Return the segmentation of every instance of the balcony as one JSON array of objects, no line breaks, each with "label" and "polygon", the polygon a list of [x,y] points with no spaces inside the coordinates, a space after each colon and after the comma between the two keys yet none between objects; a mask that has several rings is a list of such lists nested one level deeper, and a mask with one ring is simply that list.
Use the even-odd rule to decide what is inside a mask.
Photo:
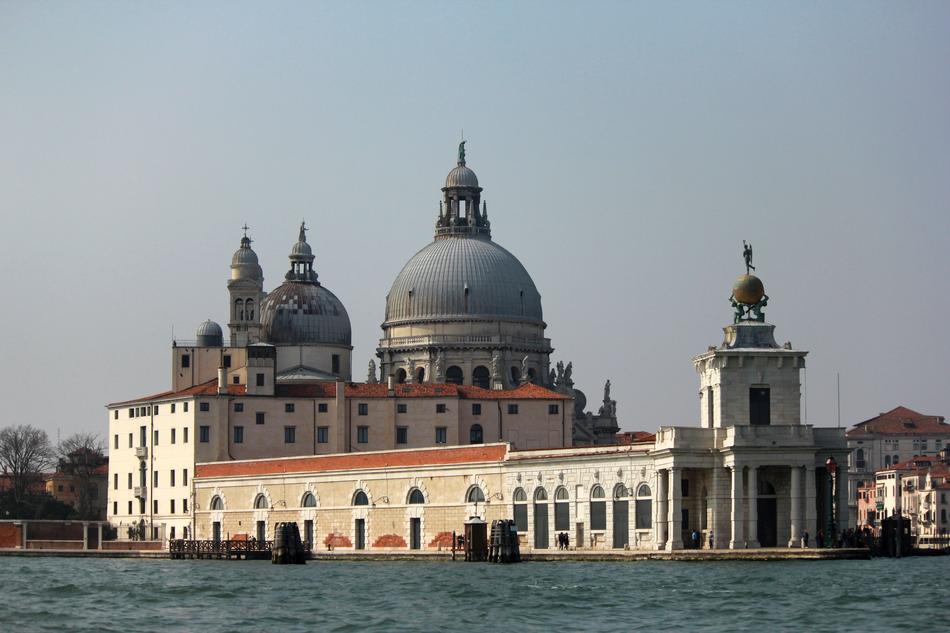
[{"label": "balcony", "polygon": [[148,447],[146,446],[135,447],[135,456],[141,460],[146,460],[148,457]]},{"label": "balcony", "polygon": [[391,349],[436,346],[446,346],[487,347],[510,346],[543,350],[550,349],[550,339],[507,335],[421,335],[380,340],[380,348]]},{"label": "balcony", "polygon": [[138,486],[133,489],[134,497],[141,499],[147,499],[147,487],[143,486]]}]

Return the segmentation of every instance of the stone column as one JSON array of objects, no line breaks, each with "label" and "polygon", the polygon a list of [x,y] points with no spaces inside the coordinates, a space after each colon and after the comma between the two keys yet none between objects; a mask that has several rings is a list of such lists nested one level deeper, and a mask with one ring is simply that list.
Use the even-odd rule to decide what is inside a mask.
[{"label": "stone column", "polygon": [[97,526],[98,528],[98,544],[97,549],[102,551],[103,547],[103,535],[102,522],[98,522]]},{"label": "stone column", "polygon": [[800,547],[801,543],[801,525],[802,493],[801,489],[802,485],[802,471],[800,466],[792,466],[790,469],[790,539],[787,547]]},{"label": "stone column", "polygon": [[808,465],[805,469],[805,489],[803,497],[805,506],[805,529],[809,534],[809,545],[813,547],[816,542],[817,528],[816,482],[814,465]]},{"label": "stone column", "polygon": [[733,465],[731,471],[731,536],[729,544],[729,549],[739,549],[744,547],[745,543],[743,537],[743,490],[742,467],[738,465]]},{"label": "stone column", "polygon": [[682,537],[682,499],[681,494],[682,490],[681,486],[682,472],[681,468],[677,467],[670,469],[669,492],[669,536],[666,549],[671,551],[683,548]]},{"label": "stone column", "polygon": [[667,476],[667,471],[658,469],[657,474],[656,509],[654,514],[655,530],[655,538],[656,548],[660,550],[665,549],[667,537]]},{"label": "stone column", "polygon": [[83,550],[88,550],[88,525],[87,521],[82,523],[83,537]]},{"label": "stone column", "polygon": [[28,533],[28,521],[24,521],[21,523],[22,539],[22,549],[25,550],[27,549]]},{"label": "stone column", "polygon": [[757,466],[750,466],[748,472],[748,486],[747,490],[748,508],[748,523],[747,548],[756,548],[760,547],[757,537],[757,470]]},{"label": "stone column", "polygon": [[849,517],[848,494],[848,478],[846,461],[842,460],[842,464],[838,468],[836,487],[837,497],[838,527],[839,533],[845,531],[850,525]]},{"label": "stone column", "polygon": [[[719,539],[723,537],[718,531],[718,522],[720,514],[720,497],[719,492],[721,484],[721,469],[717,466],[712,467],[711,487],[708,498],[709,517],[707,526],[708,532],[713,534],[714,540],[713,544],[715,548],[719,543]],[[706,538],[706,544],[708,545],[709,540],[707,533]]]}]

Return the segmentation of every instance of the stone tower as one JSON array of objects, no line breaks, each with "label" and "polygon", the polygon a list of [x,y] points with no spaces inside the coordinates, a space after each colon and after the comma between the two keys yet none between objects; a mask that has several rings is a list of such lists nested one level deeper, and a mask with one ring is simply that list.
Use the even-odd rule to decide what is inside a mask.
[{"label": "stone tower", "polygon": [[260,321],[260,306],[264,297],[263,286],[263,274],[256,254],[251,247],[251,240],[247,235],[247,227],[245,226],[239,249],[233,254],[231,266],[231,275],[227,285],[230,298],[229,325],[231,346],[245,346],[259,341],[261,328]]}]

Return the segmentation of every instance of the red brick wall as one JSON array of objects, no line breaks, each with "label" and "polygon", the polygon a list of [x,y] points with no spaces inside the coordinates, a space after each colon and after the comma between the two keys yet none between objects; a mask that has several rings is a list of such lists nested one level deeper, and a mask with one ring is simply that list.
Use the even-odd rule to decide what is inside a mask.
[{"label": "red brick wall", "polygon": [[373,547],[390,548],[406,548],[407,544],[405,540],[402,536],[395,534],[386,534],[381,536],[373,543]]},{"label": "red brick wall", "polygon": [[0,523],[0,548],[18,548],[22,543],[22,536],[21,527],[12,523]]},{"label": "red brick wall", "polygon": [[83,525],[81,522],[29,521],[27,528],[27,536],[28,540],[70,540],[83,541]]},{"label": "red brick wall", "polygon": [[349,548],[353,547],[352,543],[348,537],[339,532],[335,532],[327,535],[324,541],[324,545],[332,547],[344,547]]},{"label": "red brick wall", "polygon": [[27,549],[46,550],[83,550],[83,545],[82,541],[49,540],[33,540],[28,538],[27,545]]},{"label": "red brick wall", "polygon": [[163,549],[163,543],[159,541],[104,541],[102,545],[103,550],[137,551],[142,550],[156,551]]}]

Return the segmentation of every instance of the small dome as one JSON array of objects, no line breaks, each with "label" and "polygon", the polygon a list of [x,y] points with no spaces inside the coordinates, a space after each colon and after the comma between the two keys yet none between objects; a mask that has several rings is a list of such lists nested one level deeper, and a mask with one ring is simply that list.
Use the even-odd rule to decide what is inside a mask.
[{"label": "small dome", "polygon": [[232,255],[231,270],[231,278],[235,280],[240,279],[246,279],[263,280],[263,273],[258,261],[258,257],[254,250],[250,247],[251,241],[246,235],[242,238],[240,248]]},{"label": "small dome", "polygon": [[351,329],[349,317],[341,301],[330,291],[318,283],[299,281],[287,281],[264,298],[260,312],[263,341],[271,344],[300,345],[325,344],[350,346],[351,342]]},{"label": "small dome", "polygon": [[472,188],[479,188],[479,183],[475,173],[463,163],[461,163],[450,171],[445,180],[445,188],[461,187]]},{"label": "small dome", "polygon": [[765,293],[762,281],[756,276],[749,274],[739,275],[732,288],[733,296],[738,303],[748,305],[755,305],[763,298]]},{"label": "small dome", "polygon": [[291,257],[296,256],[312,256],[312,250],[310,246],[307,242],[303,241],[299,241],[294,244],[290,253]]},{"label": "small dome", "polygon": [[223,343],[223,332],[221,326],[215,322],[209,319],[199,325],[196,332],[196,337],[198,346],[203,347],[220,347]]}]

